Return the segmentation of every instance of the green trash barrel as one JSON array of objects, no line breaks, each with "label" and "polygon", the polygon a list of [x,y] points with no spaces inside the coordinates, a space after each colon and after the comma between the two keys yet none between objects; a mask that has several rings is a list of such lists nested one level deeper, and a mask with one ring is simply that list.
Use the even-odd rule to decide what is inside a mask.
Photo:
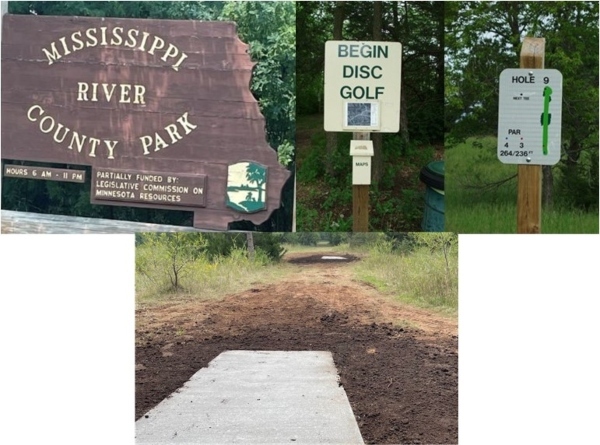
[{"label": "green trash barrel", "polygon": [[420,180],[426,185],[425,202],[425,207],[423,219],[421,227],[423,231],[430,232],[440,232],[444,231],[445,225],[444,185],[444,161],[434,161],[421,169],[420,176]]}]

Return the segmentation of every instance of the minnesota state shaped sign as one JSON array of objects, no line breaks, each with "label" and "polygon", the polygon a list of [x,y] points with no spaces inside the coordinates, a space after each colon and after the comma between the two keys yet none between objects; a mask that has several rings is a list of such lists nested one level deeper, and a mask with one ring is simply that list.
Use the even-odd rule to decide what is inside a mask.
[{"label": "minnesota state shaped sign", "polygon": [[1,134],[2,158],[74,166],[91,166],[91,203],[98,204],[192,211],[196,228],[226,230],[230,222],[245,220],[261,225],[281,204],[281,191],[291,173],[278,163],[277,154],[266,142],[265,120],[250,89],[253,64],[248,53],[248,46],[238,39],[235,22],[218,22],[20,15],[3,16]]}]

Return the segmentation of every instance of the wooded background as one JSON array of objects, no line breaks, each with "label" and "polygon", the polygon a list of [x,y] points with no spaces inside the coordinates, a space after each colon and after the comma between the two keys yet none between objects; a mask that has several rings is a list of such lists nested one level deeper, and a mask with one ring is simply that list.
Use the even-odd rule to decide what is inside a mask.
[{"label": "wooded background", "polygon": [[419,170],[429,162],[442,155],[443,133],[444,59],[444,2],[339,2],[298,2],[297,7],[297,30],[298,156],[298,230],[349,230],[351,209],[351,162],[348,154],[350,134],[329,132],[325,135],[322,129],[324,69],[324,47],[327,40],[397,41],[403,44],[401,96],[400,131],[396,134],[372,133],[375,155],[373,159],[370,220],[370,230],[393,231],[420,230],[424,202],[423,185],[419,181]]},{"label": "wooded background", "polygon": [[[370,188],[371,230],[392,231],[419,231],[424,207],[423,185],[419,180],[419,170],[430,161],[447,157],[446,194],[447,224],[456,198],[461,205],[484,199],[489,208],[513,205],[512,190],[516,182],[513,172],[494,160],[498,105],[498,81],[502,69],[519,67],[520,44],[525,36],[546,38],[545,68],[556,68],[563,73],[562,159],[558,165],[544,167],[543,198],[545,212],[553,209],[592,214],[598,212],[599,167],[598,162],[598,2],[331,2],[75,2],[9,2],[10,13],[237,21],[241,39],[250,45],[253,60],[258,61],[251,88],[266,118],[269,144],[278,150],[280,161],[298,174],[298,231],[349,231],[352,226],[352,191],[348,133],[325,133],[322,128],[324,49],[327,39],[400,41],[403,46],[400,131],[396,134],[373,134],[376,155],[373,160],[373,182]],[[170,224],[191,225],[190,213],[89,205],[89,186],[3,177],[2,208],[15,210],[132,220]],[[293,195],[291,180],[283,191],[283,208],[259,228],[263,230],[290,230]],[[450,155],[466,142],[470,148],[468,159]],[[236,223],[231,228],[246,229],[255,228],[245,223]],[[488,194],[503,189],[508,193],[487,198]],[[486,160],[491,174],[480,169]],[[450,228],[462,233],[460,223]]]},{"label": "wooded background", "polygon": [[[543,166],[543,208],[548,211],[554,207],[598,212],[598,188],[598,101],[599,67],[598,52],[598,2],[564,2],[445,2],[445,118],[446,151],[469,138],[496,135],[498,114],[498,88],[500,72],[506,68],[518,68],[522,40],[525,36],[545,38],[545,68],[559,70],[563,77],[562,151],[560,163],[555,166]],[[507,186],[509,177],[498,181],[498,186]],[[474,187],[476,178],[471,178],[472,183],[464,183]],[[462,161],[452,158],[454,164]]]}]

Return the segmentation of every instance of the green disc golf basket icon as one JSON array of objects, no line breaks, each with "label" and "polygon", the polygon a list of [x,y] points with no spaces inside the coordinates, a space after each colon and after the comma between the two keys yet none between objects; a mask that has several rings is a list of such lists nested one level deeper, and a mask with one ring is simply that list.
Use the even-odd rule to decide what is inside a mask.
[{"label": "green disc golf basket icon", "polygon": [[551,101],[552,90],[549,86],[545,86],[543,91],[544,103],[544,109],[541,115],[541,124],[543,128],[543,142],[542,146],[543,150],[543,155],[548,155],[548,127],[551,122],[551,113],[549,113],[549,105]]}]

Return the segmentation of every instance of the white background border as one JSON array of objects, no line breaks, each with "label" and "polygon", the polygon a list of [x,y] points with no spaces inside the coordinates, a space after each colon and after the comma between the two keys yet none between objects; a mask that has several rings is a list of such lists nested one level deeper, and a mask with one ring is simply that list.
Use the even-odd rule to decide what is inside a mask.
[{"label": "white background border", "polygon": [[[598,284],[600,236],[497,235],[493,236],[459,236],[459,284],[460,288],[459,333],[459,426],[460,444],[544,444],[589,443],[596,439],[600,381],[598,377],[599,325]],[[0,235],[1,302],[0,313],[1,364],[0,371],[2,422],[0,442],[13,445],[37,443],[86,444],[134,444],[134,235]]]},{"label": "white background border", "polygon": [[0,444],[118,445],[134,443],[134,265],[134,235],[0,235],[0,335],[1,347],[0,386],[1,413]]}]

